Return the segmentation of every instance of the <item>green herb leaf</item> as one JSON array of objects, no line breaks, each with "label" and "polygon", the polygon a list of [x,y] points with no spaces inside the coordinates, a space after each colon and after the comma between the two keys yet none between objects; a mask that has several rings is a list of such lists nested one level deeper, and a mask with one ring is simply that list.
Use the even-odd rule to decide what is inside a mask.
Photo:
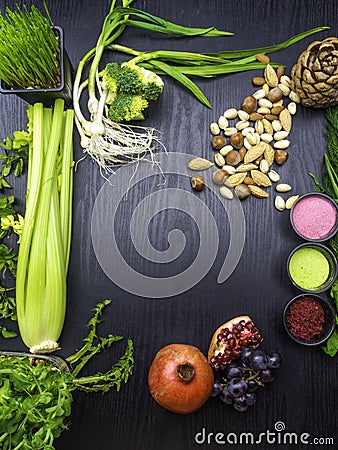
[{"label": "green herb leaf", "polygon": [[13,331],[8,330],[5,326],[1,326],[0,324],[0,331],[3,338],[13,338],[17,337],[17,333]]},{"label": "green herb leaf", "polygon": [[177,81],[179,82],[185,87],[192,92],[201,103],[210,108],[212,108],[212,105],[197,85],[186,76],[177,69],[176,68],[165,63],[157,60],[153,60],[149,62],[154,66],[158,68],[168,75],[169,75]]},{"label": "green herb leaf", "polygon": [[338,328],[336,328],[331,336],[326,343],[325,347],[323,347],[324,352],[329,355],[329,356],[334,357],[338,351]]}]

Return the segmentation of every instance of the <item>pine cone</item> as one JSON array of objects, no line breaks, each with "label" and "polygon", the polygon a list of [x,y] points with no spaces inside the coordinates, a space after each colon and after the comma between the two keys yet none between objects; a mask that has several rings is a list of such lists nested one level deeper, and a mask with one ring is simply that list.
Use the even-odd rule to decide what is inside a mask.
[{"label": "pine cone", "polygon": [[322,41],[316,41],[310,44],[304,52],[300,56],[297,62],[293,67],[291,73],[291,88],[298,93],[304,106],[316,108],[324,108],[338,104],[338,37],[329,37]]}]

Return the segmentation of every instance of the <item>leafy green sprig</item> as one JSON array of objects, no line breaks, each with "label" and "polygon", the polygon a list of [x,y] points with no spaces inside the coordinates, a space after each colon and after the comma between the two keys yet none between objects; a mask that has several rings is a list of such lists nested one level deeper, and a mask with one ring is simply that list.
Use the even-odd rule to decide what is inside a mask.
[{"label": "leafy green sprig", "polygon": [[[15,277],[17,265],[17,252],[3,241],[8,237],[12,231],[19,232],[20,227],[22,227],[22,218],[17,212],[15,206],[15,199],[13,195],[0,195],[0,272],[1,276],[0,287],[0,319],[6,319],[10,318],[15,321],[17,320],[15,299],[13,295],[14,287],[8,285],[8,278],[5,273],[8,271]],[[22,131],[15,131],[12,137],[7,137],[3,144],[0,141],[0,147],[4,148],[0,156],[0,190],[5,191],[12,188],[7,178],[10,175],[19,176],[23,173],[24,167],[24,162],[28,159],[29,147],[32,138],[30,132]],[[0,325],[0,333],[4,338],[15,337],[17,333],[9,330],[4,325]]]},{"label": "leafy green sprig", "polygon": [[83,341],[85,345],[76,353],[68,357],[67,361],[71,366],[70,371],[64,371],[42,360],[27,357],[5,356],[0,357],[0,448],[8,450],[20,449],[49,450],[54,450],[54,441],[63,431],[69,427],[68,417],[70,416],[74,390],[80,389],[86,392],[106,392],[112,388],[120,390],[122,383],[126,383],[131,375],[134,363],[133,354],[133,343],[129,338],[124,355],[105,373],[97,373],[91,376],[79,377],[78,374],[92,357],[121,339],[121,336],[109,335],[105,337],[98,335],[97,326],[101,321],[101,315],[104,308],[110,304],[111,300],[106,300],[94,306],[94,315],[88,323],[89,333]]},{"label": "leafy green sprig", "polygon": [[[334,201],[338,203],[338,107],[326,108],[325,114],[326,124],[326,137],[328,150],[324,157],[324,161],[325,167],[324,171],[323,182],[320,182],[316,176],[311,173],[309,174],[313,180],[316,190],[330,196]],[[327,354],[333,357],[338,351],[338,281],[336,281],[330,291],[330,295],[334,300],[337,312],[336,319],[336,327],[333,333],[326,343],[323,349]],[[338,234],[329,240],[329,245],[336,256],[338,257]]]},{"label": "leafy green sprig", "polygon": [[111,300],[106,300],[96,305],[97,306],[93,309],[94,315],[86,325],[90,330],[86,338],[83,339],[84,344],[80,350],[73,355],[67,357],[67,362],[74,366],[72,373],[75,378],[73,381],[77,388],[88,392],[101,391],[105,392],[114,386],[119,391],[122,382],[126,382],[131,374],[134,362],[133,357],[133,343],[129,338],[125,353],[118,363],[112,366],[110,370],[104,374],[99,373],[86,377],[78,377],[79,373],[92,357],[104,350],[110,348],[112,344],[123,339],[123,337],[110,334],[106,337],[102,337],[97,334],[97,326],[101,321],[102,310],[111,303]]}]

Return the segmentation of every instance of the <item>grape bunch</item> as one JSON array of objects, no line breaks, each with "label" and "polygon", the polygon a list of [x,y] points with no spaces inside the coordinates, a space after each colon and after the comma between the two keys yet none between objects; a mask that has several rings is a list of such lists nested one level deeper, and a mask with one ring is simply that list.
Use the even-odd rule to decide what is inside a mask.
[{"label": "grape bunch", "polygon": [[256,403],[256,391],[267,383],[273,382],[274,376],[274,371],[279,368],[282,362],[281,355],[276,351],[267,353],[263,350],[250,347],[246,347],[242,349],[240,357],[228,365],[223,373],[224,377],[220,380],[215,380],[213,391],[211,397],[218,397],[226,404],[232,405],[238,411],[243,412]]}]

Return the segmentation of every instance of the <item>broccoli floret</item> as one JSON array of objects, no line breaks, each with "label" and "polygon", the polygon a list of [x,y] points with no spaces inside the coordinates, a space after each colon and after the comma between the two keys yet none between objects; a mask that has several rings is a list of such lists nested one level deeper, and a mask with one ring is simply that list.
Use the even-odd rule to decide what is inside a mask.
[{"label": "broccoli floret", "polygon": [[121,65],[115,62],[112,62],[107,64],[103,72],[103,74],[102,81],[105,88],[108,88],[109,92],[110,95],[114,96],[117,92],[119,88],[117,81],[118,79],[118,75],[121,70]]},{"label": "broccoli floret", "polygon": [[157,100],[158,97],[163,90],[164,83],[160,77],[153,72],[138,66],[133,63],[125,63],[121,64],[114,62],[107,64],[103,72],[103,76],[102,81],[104,86],[109,88],[109,97],[113,97],[118,93],[123,92],[127,94],[138,94],[143,96],[148,100]]},{"label": "broccoli floret", "polygon": [[107,65],[103,72],[102,85],[108,92],[106,104],[110,105],[108,117],[112,120],[118,123],[123,121],[140,120],[144,119],[142,111],[148,107],[150,100],[156,101],[163,89],[164,84],[161,78],[153,72],[145,69],[129,62],[121,64],[113,62]]},{"label": "broccoli floret", "polygon": [[163,90],[164,84],[162,79],[158,75],[151,71],[138,66],[132,63],[126,63],[122,65],[123,70],[124,69],[128,68],[132,73],[137,75],[138,79],[139,79],[141,88],[140,89],[143,93],[144,97],[148,100],[157,100],[160,94]]},{"label": "broccoli floret", "polygon": [[119,87],[120,91],[129,94],[137,94],[141,92],[143,88],[143,84],[140,78],[137,70],[135,70],[134,66],[122,65],[120,71],[117,75],[117,83]]},{"label": "broccoli floret", "polygon": [[119,123],[123,121],[142,120],[144,119],[143,111],[147,108],[149,104],[147,100],[143,97],[139,95],[128,94],[122,93],[118,93],[109,108],[108,116],[110,120]]}]

